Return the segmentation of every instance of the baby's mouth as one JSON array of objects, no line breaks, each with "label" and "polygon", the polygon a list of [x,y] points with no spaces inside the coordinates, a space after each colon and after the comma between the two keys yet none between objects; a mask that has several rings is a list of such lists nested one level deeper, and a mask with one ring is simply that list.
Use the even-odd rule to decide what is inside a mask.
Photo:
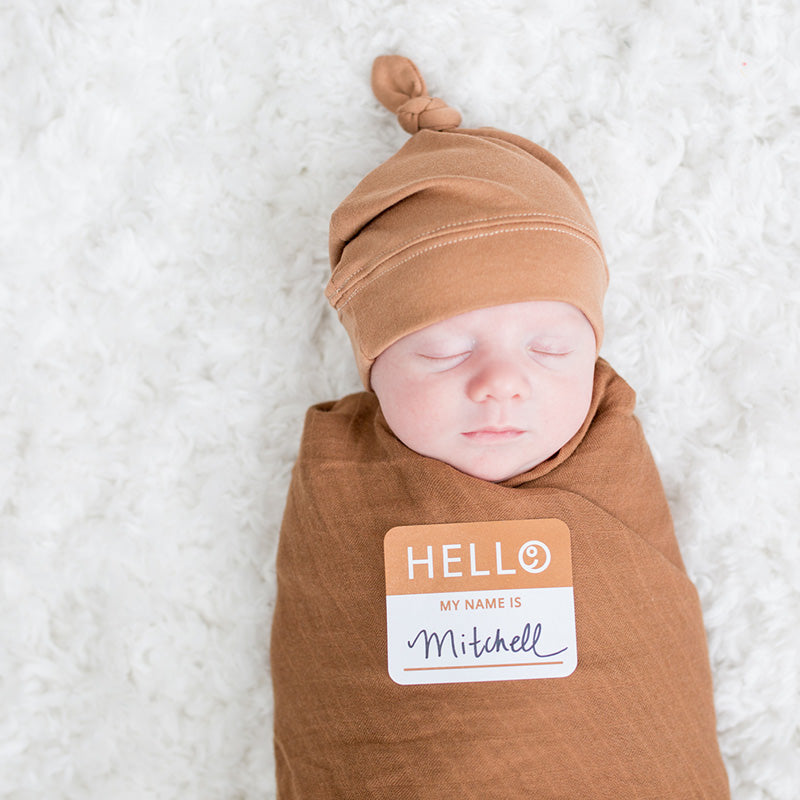
[{"label": "baby's mouth", "polygon": [[462,435],[470,441],[478,443],[487,443],[512,441],[522,436],[525,432],[524,430],[512,427],[498,427],[488,426],[483,428],[461,433]]}]

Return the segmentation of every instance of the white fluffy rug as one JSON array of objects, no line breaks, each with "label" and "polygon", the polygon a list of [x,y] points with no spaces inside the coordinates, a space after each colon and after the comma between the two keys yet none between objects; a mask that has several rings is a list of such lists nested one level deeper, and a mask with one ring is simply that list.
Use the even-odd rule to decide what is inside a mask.
[{"label": "white fluffy rug", "polygon": [[407,138],[369,92],[370,61],[384,51],[413,57],[435,93],[462,111],[467,125],[489,124],[526,135],[556,152],[582,183],[603,235],[612,271],[604,354],[639,392],[639,412],[663,475],[688,568],[702,596],[715,681],[719,734],[736,799],[794,800],[800,788],[800,357],[800,6],[793,0],[425,0],[292,0],[5,0],[0,6],[0,796],[8,800],[258,799],[274,797],[267,643],[274,587],[273,560],[283,501],[306,406],[359,388],[346,336],[324,301],[329,213],[362,176]]}]

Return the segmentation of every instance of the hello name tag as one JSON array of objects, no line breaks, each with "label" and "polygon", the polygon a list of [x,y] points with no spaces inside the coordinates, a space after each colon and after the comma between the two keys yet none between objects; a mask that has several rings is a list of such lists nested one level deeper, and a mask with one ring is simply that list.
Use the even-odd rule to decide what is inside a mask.
[{"label": "hello name tag", "polygon": [[577,668],[577,654],[571,560],[570,531],[564,522],[557,519],[545,519],[394,527],[384,538],[387,604],[388,672],[393,681],[402,685],[514,680],[567,677]]}]

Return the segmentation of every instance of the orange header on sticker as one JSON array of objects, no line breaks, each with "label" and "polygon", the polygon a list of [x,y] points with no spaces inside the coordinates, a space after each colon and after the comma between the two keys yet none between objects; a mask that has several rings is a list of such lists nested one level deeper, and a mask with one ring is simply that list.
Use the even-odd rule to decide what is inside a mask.
[{"label": "orange header on sticker", "polygon": [[564,521],[556,519],[477,522],[394,527],[385,535],[384,544],[387,595],[399,595],[479,590],[572,587],[570,532]]}]

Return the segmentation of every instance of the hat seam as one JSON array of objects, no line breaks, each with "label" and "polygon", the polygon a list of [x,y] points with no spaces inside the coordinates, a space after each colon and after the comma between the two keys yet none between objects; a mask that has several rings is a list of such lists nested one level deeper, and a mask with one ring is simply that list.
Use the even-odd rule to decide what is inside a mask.
[{"label": "hat seam", "polygon": [[604,265],[606,276],[608,278],[608,272],[604,257],[601,249],[593,239],[578,232],[567,230],[562,228],[529,225],[520,227],[500,229],[461,237],[434,244],[413,253],[372,278],[366,279],[357,286],[346,300],[337,307],[339,311],[344,308],[365,288],[409,261],[431,251],[460,242],[489,237],[501,234],[533,230],[548,231],[570,236],[581,241],[590,243],[600,255]]},{"label": "hat seam", "polygon": [[337,290],[331,294],[334,298],[346,291],[346,284],[351,282],[364,272],[373,269],[379,265],[382,260],[401,249],[435,235],[440,232],[469,225],[486,223],[509,219],[537,219],[568,224],[584,233],[590,238],[594,239],[594,231],[588,227],[567,216],[541,213],[527,214],[518,213],[485,217],[472,220],[450,223],[424,232],[385,249],[374,256],[364,265],[339,283],[332,273],[329,283]]}]

